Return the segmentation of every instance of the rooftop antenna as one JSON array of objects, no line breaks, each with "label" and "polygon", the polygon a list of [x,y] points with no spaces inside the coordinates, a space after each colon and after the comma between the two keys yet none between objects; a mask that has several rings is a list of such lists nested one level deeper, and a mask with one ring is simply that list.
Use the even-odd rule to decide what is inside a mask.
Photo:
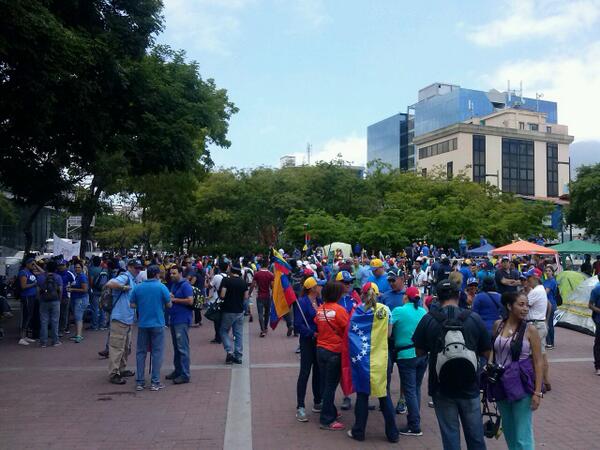
[{"label": "rooftop antenna", "polygon": [[544,94],[542,93],[536,93],[536,111],[539,112],[539,100],[544,97]]},{"label": "rooftop antenna", "polygon": [[510,84],[510,80],[507,80],[507,88],[508,100],[508,104],[510,104],[511,100],[511,95]]},{"label": "rooftop antenna", "polygon": [[311,152],[312,147],[310,143],[307,143],[307,165],[309,165],[310,167]]},{"label": "rooftop antenna", "polygon": [[473,118],[474,114],[474,106],[472,100],[468,100],[468,109],[470,114],[470,118]]},{"label": "rooftop antenna", "polygon": [[522,106],[524,102],[523,101],[523,83],[524,82],[520,81],[520,102]]}]

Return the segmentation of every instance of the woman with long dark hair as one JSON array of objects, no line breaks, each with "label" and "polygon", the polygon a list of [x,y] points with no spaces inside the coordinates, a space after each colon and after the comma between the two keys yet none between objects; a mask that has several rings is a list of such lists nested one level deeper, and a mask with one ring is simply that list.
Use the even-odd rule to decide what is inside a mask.
[{"label": "woman with long dark hair", "polygon": [[73,313],[76,326],[76,335],[69,339],[79,344],[83,339],[82,333],[83,327],[83,317],[86,310],[89,305],[89,293],[88,288],[89,284],[87,275],[85,274],[83,264],[79,261],[74,263],[75,275],[75,282],[69,286],[67,286],[67,290],[71,293],[71,309]]},{"label": "woman with long dark hair", "polygon": [[344,430],[345,426],[337,420],[338,413],[334,403],[335,392],[341,376],[341,355],[349,319],[348,314],[343,306],[337,304],[344,291],[343,285],[338,282],[328,282],[322,290],[323,304],[317,307],[314,321],[317,327],[317,359],[319,367],[321,383],[322,403],[320,415],[320,428],[333,431]]}]

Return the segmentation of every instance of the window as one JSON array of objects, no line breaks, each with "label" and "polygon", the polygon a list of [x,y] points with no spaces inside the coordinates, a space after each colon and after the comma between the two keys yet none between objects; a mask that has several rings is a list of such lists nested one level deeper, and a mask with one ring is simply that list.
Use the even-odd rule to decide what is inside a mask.
[{"label": "window", "polygon": [[421,172],[421,175],[424,177],[428,176],[427,175],[427,169],[425,168],[423,168]]},{"label": "window", "polygon": [[448,180],[451,180],[453,177],[453,162],[451,161],[447,163],[447,168],[446,172]]},{"label": "window", "polygon": [[523,122],[519,122],[519,128],[520,130],[524,130],[525,128],[525,123]]},{"label": "window", "polygon": [[486,125],[486,121],[484,120],[480,120],[480,126],[484,126]]},{"label": "window", "polygon": [[552,133],[552,128],[551,126],[547,126],[546,128],[546,132],[550,134]]},{"label": "window", "polygon": [[486,143],[485,136],[481,135],[473,135],[473,181],[479,183],[485,183],[486,179],[485,172],[486,174]]},{"label": "window", "polygon": [[502,140],[502,189],[507,192],[511,192],[524,195],[534,195],[534,146],[533,141],[504,138]]},{"label": "window", "polygon": [[529,130],[532,131],[539,131],[539,127],[538,124],[533,123],[529,123],[528,126]]},{"label": "window", "polygon": [[554,143],[547,143],[546,146],[547,178],[547,197],[558,197],[558,144]]},{"label": "window", "polygon": [[457,137],[449,140],[423,147],[419,148],[419,159],[421,159],[446,153],[457,149]]}]

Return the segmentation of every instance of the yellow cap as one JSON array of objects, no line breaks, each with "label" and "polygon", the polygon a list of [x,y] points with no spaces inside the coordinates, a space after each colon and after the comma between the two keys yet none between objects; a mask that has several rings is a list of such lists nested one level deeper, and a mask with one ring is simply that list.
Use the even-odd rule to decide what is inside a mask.
[{"label": "yellow cap", "polygon": [[377,258],[374,259],[370,261],[370,266],[373,268],[379,268],[383,267],[383,262],[381,259]]}]

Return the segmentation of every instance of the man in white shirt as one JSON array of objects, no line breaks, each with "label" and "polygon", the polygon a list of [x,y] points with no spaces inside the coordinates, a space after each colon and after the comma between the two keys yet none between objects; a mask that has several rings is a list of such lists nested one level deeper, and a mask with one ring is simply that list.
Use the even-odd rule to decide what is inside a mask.
[{"label": "man in white shirt", "polygon": [[546,346],[547,326],[547,315],[551,307],[548,300],[546,291],[544,287],[541,283],[542,271],[536,268],[532,268],[525,274],[530,291],[527,295],[528,298],[529,310],[527,318],[527,322],[531,323],[537,330],[540,336],[544,365],[544,375],[543,380],[547,390],[551,390],[548,374],[548,364],[545,346]]},{"label": "man in white shirt", "polygon": [[412,280],[411,285],[418,288],[422,298],[424,298],[425,288],[427,284],[427,275],[421,268],[421,261],[416,260],[413,264]]},{"label": "man in white shirt", "polygon": [[[229,267],[229,263],[221,260],[218,265],[219,269],[218,273],[214,275],[210,282],[210,287],[212,290],[209,302],[212,303],[219,298],[218,294],[220,289],[221,284],[224,278],[227,277],[227,272]],[[213,322],[215,333],[215,338],[209,342],[216,344],[221,344],[220,327],[221,323],[220,319]]]}]

